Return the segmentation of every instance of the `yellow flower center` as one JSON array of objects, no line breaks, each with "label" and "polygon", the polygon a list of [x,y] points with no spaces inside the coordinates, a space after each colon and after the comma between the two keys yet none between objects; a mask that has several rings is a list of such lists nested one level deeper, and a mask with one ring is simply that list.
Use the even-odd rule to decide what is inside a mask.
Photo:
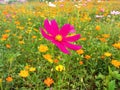
[{"label": "yellow flower center", "polygon": [[59,35],[59,34],[55,36],[55,40],[59,41],[63,41],[61,40],[63,39],[61,35]]}]

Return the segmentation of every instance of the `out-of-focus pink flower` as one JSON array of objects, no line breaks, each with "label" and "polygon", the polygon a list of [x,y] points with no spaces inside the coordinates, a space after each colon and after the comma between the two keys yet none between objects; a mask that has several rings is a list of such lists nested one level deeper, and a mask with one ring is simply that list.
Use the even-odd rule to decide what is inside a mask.
[{"label": "out-of-focus pink flower", "polygon": [[119,11],[111,11],[111,14],[114,15],[119,15],[120,13]]},{"label": "out-of-focus pink flower", "polygon": [[72,35],[73,36],[68,35],[70,32],[75,31],[73,26],[69,25],[71,24],[66,24],[61,27],[63,28],[59,28],[57,22],[54,20],[48,21],[47,18],[44,22],[44,26],[45,30],[42,28],[40,28],[41,34],[42,32],[43,37],[55,44],[62,52],[66,54],[70,54],[70,53],[67,48],[74,50],[78,50],[82,47],[81,46],[73,44],[70,43],[76,41],[80,38],[80,34]]},{"label": "out-of-focus pink flower", "polygon": [[104,12],[105,10],[106,9],[102,8],[101,7],[100,12]]},{"label": "out-of-focus pink flower", "polygon": [[17,1],[23,3],[27,1],[28,0],[19,0]]}]

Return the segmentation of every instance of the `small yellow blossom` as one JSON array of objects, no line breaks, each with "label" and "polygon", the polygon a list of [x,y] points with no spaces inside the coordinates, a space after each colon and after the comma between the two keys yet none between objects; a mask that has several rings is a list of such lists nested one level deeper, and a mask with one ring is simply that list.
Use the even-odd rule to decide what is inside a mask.
[{"label": "small yellow blossom", "polygon": [[31,68],[30,66],[29,71],[32,72],[36,71],[36,68],[32,67]]},{"label": "small yellow blossom", "polygon": [[40,52],[44,52],[48,51],[48,47],[45,45],[41,44],[38,48],[38,49]]},{"label": "small yellow blossom", "polygon": [[85,51],[81,49],[76,51],[78,54],[83,54],[84,52]]},{"label": "small yellow blossom", "polygon": [[104,56],[108,57],[112,56],[112,54],[108,52],[106,52],[105,51]]},{"label": "small yellow blossom", "polygon": [[24,30],[24,27],[20,26],[19,27],[20,30]]},{"label": "small yellow blossom", "polygon": [[20,43],[18,44],[22,44],[21,45],[26,43],[22,40],[18,42]]},{"label": "small yellow blossom", "polygon": [[44,82],[49,88],[54,82],[54,80],[52,78],[48,77],[48,78],[44,80]]},{"label": "small yellow blossom", "polygon": [[21,70],[19,74],[19,76],[20,76],[24,78],[25,78],[29,76],[29,72],[26,70]]},{"label": "small yellow blossom", "polygon": [[2,78],[0,78],[0,83],[2,83]]},{"label": "small yellow blossom", "polygon": [[66,70],[65,69],[65,67],[63,65],[59,65],[55,67],[56,70],[61,72],[62,71]]},{"label": "small yellow blossom", "polygon": [[11,31],[9,30],[5,30],[6,33],[9,33]]},{"label": "small yellow blossom", "polygon": [[33,40],[34,39],[38,36],[32,36]]},{"label": "small yellow blossom", "polygon": [[44,58],[50,62],[53,63],[52,56],[50,54],[46,54],[42,56],[44,57]]}]

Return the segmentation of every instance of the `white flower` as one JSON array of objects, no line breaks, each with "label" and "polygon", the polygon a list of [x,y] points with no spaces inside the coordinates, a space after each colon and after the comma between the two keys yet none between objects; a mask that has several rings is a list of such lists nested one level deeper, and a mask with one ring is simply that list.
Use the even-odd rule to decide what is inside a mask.
[{"label": "white flower", "polygon": [[52,7],[56,7],[56,5],[50,2],[49,2],[48,6]]}]

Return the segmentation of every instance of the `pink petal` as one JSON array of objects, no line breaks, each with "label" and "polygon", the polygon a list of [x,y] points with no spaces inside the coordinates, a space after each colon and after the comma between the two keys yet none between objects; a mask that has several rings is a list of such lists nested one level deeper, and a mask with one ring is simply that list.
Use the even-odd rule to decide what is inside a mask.
[{"label": "pink petal", "polygon": [[62,43],[67,47],[73,50],[78,50],[82,48],[82,46],[71,44],[67,42]]},{"label": "pink petal", "polygon": [[63,44],[55,41],[52,41],[62,52],[66,54],[71,54],[69,52]]},{"label": "pink petal", "polygon": [[44,30],[41,28],[40,27],[41,34],[42,32],[43,37],[51,41],[53,40],[53,37],[46,34]]},{"label": "pink petal", "polygon": [[73,36],[67,37],[64,39],[67,41],[73,42],[76,41],[80,38],[80,34],[78,34]]},{"label": "pink petal", "polygon": [[47,18],[45,21],[44,19],[44,26],[46,30],[49,34],[54,35],[54,32],[52,28],[51,29],[51,24],[48,20]]},{"label": "pink petal", "polygon": [[69,24],[66,24],[61,28],[60,33],[62,36],[65,36],[70,32],[74,30],[74,27]]},{"label": "pink petal", "polygon": [[57,22],[55,20],[51,20],[51,27],[54,33],[54,35],[57,35],[59,32],[59,30]]}]

